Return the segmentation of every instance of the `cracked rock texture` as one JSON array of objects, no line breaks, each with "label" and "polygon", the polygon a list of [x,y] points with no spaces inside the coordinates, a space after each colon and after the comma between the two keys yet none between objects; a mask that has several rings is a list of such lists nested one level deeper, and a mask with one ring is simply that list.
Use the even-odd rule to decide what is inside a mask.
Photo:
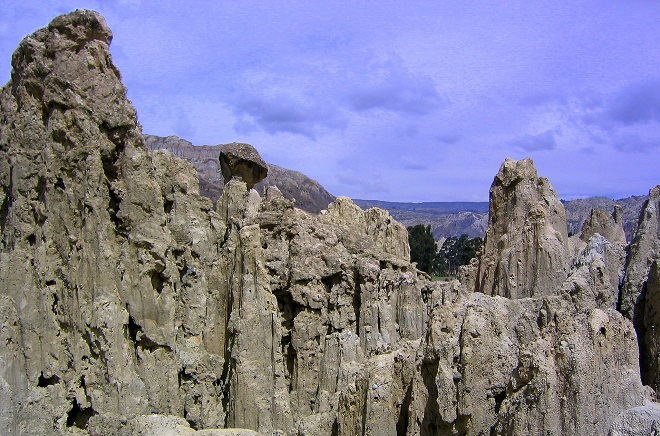
[{"label": "cracked rock texture", "polygon": [[[641,383],[636,335],[631,322],[585,287],[562,288],[569,271],[565,219],[547,180],[537,178],[531,162],[506,161],[493,187],[493,240],[484,257],[515,278],[509,282],[498,270],[484,269],[480,277],[490,290],[475,294],[473,281],[433,282],[410,263],[406,229],[379,208],[364,211],[342,196],[318,216],[299,210],[276,187],[268,187],[261,197],[244,178],[230,177],[216,206],[200,195],[194,167],[166,151],[149,151],[108,50],[111,34],[102,17],[93,11],[77,11],[56,18],[48,27],[25,38],[14,55],[12,79],[0,92],[0,225],[0,425],[9,434],[222,434],[379,435],[482,434],[605,435],[615,416],[646,403],[649,395]],[[589,274],[609,262],[606,243],[592,235],[582,262]],[[531,268],[529,276],[515,266],[519,260]],[[510,250],[498,253],[493,249],[500,245]]]},{"label": "cracked rock texture", "polygon": [[660,343],[660,274],[658,270],[660,265],[660,184],[649,191],[649,197],[642,211],[634,239],[628,249],[628,256],[624,279],[621,289],[620,309],[628,318],[632,319],[638,334],[640,345],[640,357],[642,368],[642,380],[657,391],[660,389],[660,355],[658,351]]},{"label": "cracked rock texture", "polygon": [[570,264],[565,210],[556,193],[546,178],[539,177],[530,158],[517,161],[507,158],[496,175],[490,190],[489,223],[482,255],[478,264],[476,289],[488,295],[498,295],[510,298],[520,298],[555,294],[568,275]]}]

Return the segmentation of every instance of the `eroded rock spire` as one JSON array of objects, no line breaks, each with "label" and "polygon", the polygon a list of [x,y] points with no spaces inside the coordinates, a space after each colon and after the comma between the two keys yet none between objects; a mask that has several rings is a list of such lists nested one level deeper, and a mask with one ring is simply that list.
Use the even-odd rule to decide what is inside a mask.
[{"label": "eroded rock spire", "polygon": [[539,177],[531,159],[517,161],[507,158],[496,175],[490,190],[489,223],[482,255],[478,266],[476,290],[489,295],[497,295],[514,298],[556,294],[558,289],[567,276],[570,264],[568,252],[568,240],[565,211],[556,193],[546,178]]}]

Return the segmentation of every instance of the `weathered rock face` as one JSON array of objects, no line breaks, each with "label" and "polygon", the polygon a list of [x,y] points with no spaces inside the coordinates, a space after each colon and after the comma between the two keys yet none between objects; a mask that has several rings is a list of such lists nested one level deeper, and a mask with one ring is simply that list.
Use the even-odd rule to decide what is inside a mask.
[{"label": "weathered rock face", "polygon": [[656,260],[660,260],[660,185],[650,190],[649,197],[643,209],[634,239],[629,248],[628,260],[626,265],[625,278],[622,286],[620,306],[621,312],[631,319],[635,316],[635,309],[643,295],[644,287],[648,277],[651,264]]},{"label": "weathered rock face", "polygon": [[248,189],[252,189],[253,186],[267,176],[268,169],[266,164],[258,153],[255,148],[248,144],[242,143],[230,143],[222,146],[220,150],[219,159],[222,173],[225,180],[225,184],[232,179],[236,178],[246,183]]},{"label": "weathered rock face", "polygon": [[640,320],[641,328],[638,328],[638,338],[640,345],[642,379],[644,383],[652,387],[656,392],[660,392],[660,359],[658,356],[658,350],[660,350],[660,260],[654,260],[650,268],[645,290],[643,318]]},{"label": "weathered rock face", "polygon": [[[268,434],[353,435],[358,434],[604,434],[613,416],[645,403],[645,393],[640,382],[636,338],[630,322],[614,310],[597,308],[567,294],[514,300],[475,293],[458,282],[431,282],[410,264],[404,228],[379,209],[363,211],[346,198],[339,198],[318,217],[297,209],[275,187],[266,190],[262,199],[242,177],[230,177],[216,208],[200,194],[193,166],[165,151],[149,152],[108,51],[110,32],[99,13],[79,11],[57,18],[49,27],[26,38],[15,54],[12,81],[0,91],[0,344],[0,425],[11,434],[187,434],[200,429],[242,427]],[[215,430],[203,434],[247,434]]]},{"label": "weathered rock face", "polygon": [[621,213],[621,208],[615,205],[615,212],[610,214],[601,209],[593,209],[590,215],[585,222],[580,233],[580,239],[586,243],[594,234],[598,233],[604,237],[610,242],[619,244],[626,245],[626,238],[622,224]]},{"label": "weathered rock face", "polygon": [[622,244],[611,243],[597,232],[587,242],[581,244],[581,249],[575,260],[571,274],[561,287],[561,291],[570,295],[577,306],[584,308],[617,309],[619,294],[619,284],[622,278],[625,259],[625,250]]},{"label": "weathered rock face", "polygon": [[225,226],[211,209],[211,203],[197,194],[197,181],[191,166],[165,155],[148,156],[135,116],[108,51],[111,34],[99,13],[79,11],[55,19],[49,27],[25,38],[13,56],[12,82],[0,92],[0,176],[2,239],[0,262],[3,303],[11,347],[3,348],[1,360],[12,363],[3,382],[3,409],[2,424],[16,433],[46,434],[99,426],[111,434],[112,425],[120,425],[119,417],[154,411],[188,417],[191,422],[208,427],[225,425],[219,385],[199,384],[197,380],[220,379],[224,351],[225,297],[216,292],[223,280],[217,241],[225,232]]},{"label": "weathered rock face", "polygon": [[660,343],[660,288],[658,276],[658,265],[660,261],[660,185],[650,190],[649,197],[640,217],[640,221],[633,241],[629,247],[624,279],[622,284],[619,303],[621,312],[634,322],[640,344],[640,357],[643,381],[660,392],[660,355],[657,350]]},{"label": "weathered rock face", "polygon": [[568,252],[568,239],[564,208],[548,180],[539,178],[530,158],[519,161],[508,159],[503,163],[491,186],[489,224],[483,252],[479,262],[477,274],[477,290],[488,295],[498,295],[510,298],[519,298],[555,294],[568,275],[570,263]]},{"label": "weathered rock face", "polygon": [[649,404],[632,408],[621,413],[613,422],[608,435],[611,436],[644,436],[660,434],[660,405],[656,404]]},{"label": "weathered rock face", "polygon": [[593,209],[589,217],[584,224],[582,230],[578,236],[573,236],[569,239],[573,260],[573,266],[569,277],[562,286],[562,292],[570,294],[578,306],[604,309],[609,308],[616,309],[618,305],[620,284],[623,277],[626,257],[626,241],[620,218],[620,209],[616,208],[613,215],[599,209]]},{"label": "weathered rock face", "polygon": [[641,384],[635,371],[636,363],[635,333],[630,324],[615,310],[592,310],[584,313],[562,297],[548,297],[512,300],[473,293],[455,305],[439,305],[432,311],[422,376],[431,400],[438,408],[427,408],[426,413],[418,418],[422,423],[422,434],[574,434],[606,434],[612,414],[617,415],[618,406],[612,407],[610,401],[620,404],[642,404]]},{"label": "weathered rock face", "polygon": [[[594,209],[599,209],[607,211],[613,214],[617,213],[622,222],[627,241],[632,241],[639,219],[640,212],[649,196],[632,196],[630,197],[614,200],[604,197],[592,197],[572,200],[563,202],[565,207],[569,234],[579,234],[583,227],[584,223],[589,217]],[[621,212],[616,212],[619,207]]]}]

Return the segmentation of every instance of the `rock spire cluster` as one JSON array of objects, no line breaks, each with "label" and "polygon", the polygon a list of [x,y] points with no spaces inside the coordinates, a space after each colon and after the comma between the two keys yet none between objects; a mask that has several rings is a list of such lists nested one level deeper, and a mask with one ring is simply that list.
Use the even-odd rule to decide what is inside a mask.
[{"label": "rock spire cluster", "polygon": [[[580,238],[568,240],[564,211],[548,181],[538,177],[531,160],[505,161],[491,188],[491,215],[485,250],[480,260],[464,271],[462,281],[434,282],[410,263],[406,229],[381,209],[362,210],[346,197],[339,197],[317,216],[300,210],[272,185],[260,195],[251,187],[266,175],[266,167],[252,146],[231,143],[220,163],[227,183],[216,206],[199,194],[199,181],[192,165],[165,151],[149,151],[108,49],[112,34],[99,13],[80,10],[56,18],[48,27],[26,37],[14,54],[12,80],[0,90],[0,425],[10,434],[193,434],[200,429],[206,434],[326,435],[527,434],[620,435],[629,429],[652,430],[658,409],[640,378],[638,339],[654,347],[658,285],[658,187],[651,194],[623,273],[614,244],[619,243],[617,223],[595,214]],[[642,359],[645,381],[657,384],[657,363],[652,355]],[[612,283],[625,273],[620,302]]]}]

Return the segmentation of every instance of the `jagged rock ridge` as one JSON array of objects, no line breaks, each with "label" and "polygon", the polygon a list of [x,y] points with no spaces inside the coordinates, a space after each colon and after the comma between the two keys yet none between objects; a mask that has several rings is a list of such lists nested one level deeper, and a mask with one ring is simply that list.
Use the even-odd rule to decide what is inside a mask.
[{"label": "jagged rock ridge", "polygon": [[[221,145],[217,146],[195,146],[185,140],[175,136],[161,137],[153,135],[144,135],[147,146],[150,150],[164,149],[169,151],[176,156],[187,160],[194,165],[199,175],[200,187],[200,193],[209,198],[215,203],[221,196],[224,183],[220,173],[219,157]],[[296,200],[296,207],[312,213],[318,213],[326,208],[329,203],[336,198],[323,188],[319,183],[296,171],[286,169],[273,164],[268,164],[268,175],[264,181],[256,184],[256,188],[262,195],[266,186],[277,186],[286,198]]]},{"label": "jagged rock ridge", "polygon": [[[59,17],[23,41],[14,55],[12,81],[0,91],[0,284],[0,426],[15,434],[123,434],[242,427],[268,434],[342,435],[365,434],[605,434],[617,414],[646,403],[648,396],[640,381],[636,335],[630,321],[589,294],[574,276],[581,266],[566,271],[571,291],[545,289],[533,298],[511,299],[474,292],[474,281],[432,282],[410,264],[406,229],[381,209],[362,210],[345,197],[338,198],[319,216],[300,211],[273,186],[264,190],[263,198],[240,178],[230,177],[215,210],[210,200],[201,196],[193,165],[162,151],[149,152],[108,50],[111,34],[98,12],[78,11]],[[534,218],[555,209],[554,200],[543,187],[520,195],[548,194],[550,209],[533,213]],[[584,266],[595,271],[601,259],[584,251]],[[509,211],[514,218],[529,213],[524,209]],[[528,242],[548,233],[543,231],[529,234]],[[544,273],[542,262],[529,264]],[[531,162],[523,162],[530,176]]]}]

